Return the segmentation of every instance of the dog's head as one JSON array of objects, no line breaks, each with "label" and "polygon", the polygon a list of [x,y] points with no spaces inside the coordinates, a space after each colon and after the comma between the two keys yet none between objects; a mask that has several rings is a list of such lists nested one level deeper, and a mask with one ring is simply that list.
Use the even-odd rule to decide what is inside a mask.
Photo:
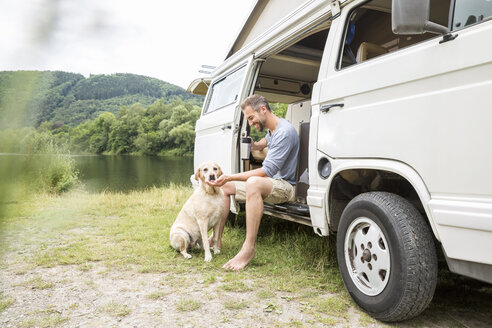
[{"label": "dog's head", "polygon": [[217,180],[223,173],[220,167],[217,163],[213,162],[203,162],[198,169],[195,174],[195,179],[198,180],[200,179],[202,182],[213,181]]}]

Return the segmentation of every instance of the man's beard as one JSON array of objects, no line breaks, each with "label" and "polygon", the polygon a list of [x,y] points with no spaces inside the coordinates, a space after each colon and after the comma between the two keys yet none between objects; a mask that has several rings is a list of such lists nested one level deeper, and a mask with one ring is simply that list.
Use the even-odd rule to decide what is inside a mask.
[{"label": "man's beard", "polygon": [[256,123],[258,124],[258,126],[257,130],[260,132],[262,132],[264,129],[264,125],[260,122]]},{"label": "man's beard", "polygon": [[265,121],[267,121],[263,119],[263,120],[260,119],[255,125],[257,124],[258,126],[257,130],[260,132],[262,132],[264,130],[265,126]]}]

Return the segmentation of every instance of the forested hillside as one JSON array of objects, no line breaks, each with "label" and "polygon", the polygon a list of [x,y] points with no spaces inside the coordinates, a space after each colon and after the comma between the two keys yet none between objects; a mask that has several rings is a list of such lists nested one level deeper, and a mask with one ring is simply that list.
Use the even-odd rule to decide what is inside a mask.
[{"label": "forested hillside", "polygon": [[152,78],[130,74],[96,75],[86,78],[79,74],[63,72],[44,72],[23,71],[19,72],[0,72],[0,152],[19,153],[42,153],[53,147],[63,152],[82,153],[98,153],[157,155],[173,154],[177,155],[192,154],[194,145],[194,125],[200,114],[203,97],[190,94],[180,87]]},{"label": "forested hillside", "polygon": [[58,71],[52,72],[23,71],[15,72],[0,72],[0,102],[1,128],[31,126],[37,127],[44,122],[49,122],[59,125],[67,125],[74,127],[86,121],[96,119],[101,113],[110,112],[116,115],[121,106],[129,106],[139,102],[142,106],[147,106],[160,99],[164,99],[167,104],[176,99],[180,99],[188,103],[201,106],[203,97],[190,94],[180,87],[153,78],[131,74],[91,75],[88,79],[79,74]]}]

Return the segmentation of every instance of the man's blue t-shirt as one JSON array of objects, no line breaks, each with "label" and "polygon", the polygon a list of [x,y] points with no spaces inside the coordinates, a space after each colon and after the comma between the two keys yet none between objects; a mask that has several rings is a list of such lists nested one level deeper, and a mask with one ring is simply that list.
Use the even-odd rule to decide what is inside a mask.
[{"label": "man's blue t-shirt", "polygon": [[287,181],[293,185],[295,185],[296,179],[296,174],[297,160],[299,148],[299,138],[297,132],[290,122],[285,119],[281,118],[272,136],[269,130],[265,138],[267,142],[268,151],[262,167],[267,176],[273,178],[280,178]]}]

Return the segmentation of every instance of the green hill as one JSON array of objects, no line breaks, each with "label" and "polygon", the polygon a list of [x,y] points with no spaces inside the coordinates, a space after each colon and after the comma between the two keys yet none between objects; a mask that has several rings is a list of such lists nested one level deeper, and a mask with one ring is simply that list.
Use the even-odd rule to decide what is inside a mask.
[{"label": "green hill", "polygon": [[190,94],[180,87],[154,78],[132,74],[92,75],[88,78],[79,74],[57,71],[2,71],[0,75],[0,128],[8,128],[28,126],[38,127],[42,122],[50,122],[58,126],[65,125],[74,127],[88,120],[94,120],[104,112],[110,112],[116,114],[122,106],[130,106],[138,102],[145,107],[161,99],[166,103],[170,103],[174,100],[179,99],[189,104],[201,106],[203,97]]}]

